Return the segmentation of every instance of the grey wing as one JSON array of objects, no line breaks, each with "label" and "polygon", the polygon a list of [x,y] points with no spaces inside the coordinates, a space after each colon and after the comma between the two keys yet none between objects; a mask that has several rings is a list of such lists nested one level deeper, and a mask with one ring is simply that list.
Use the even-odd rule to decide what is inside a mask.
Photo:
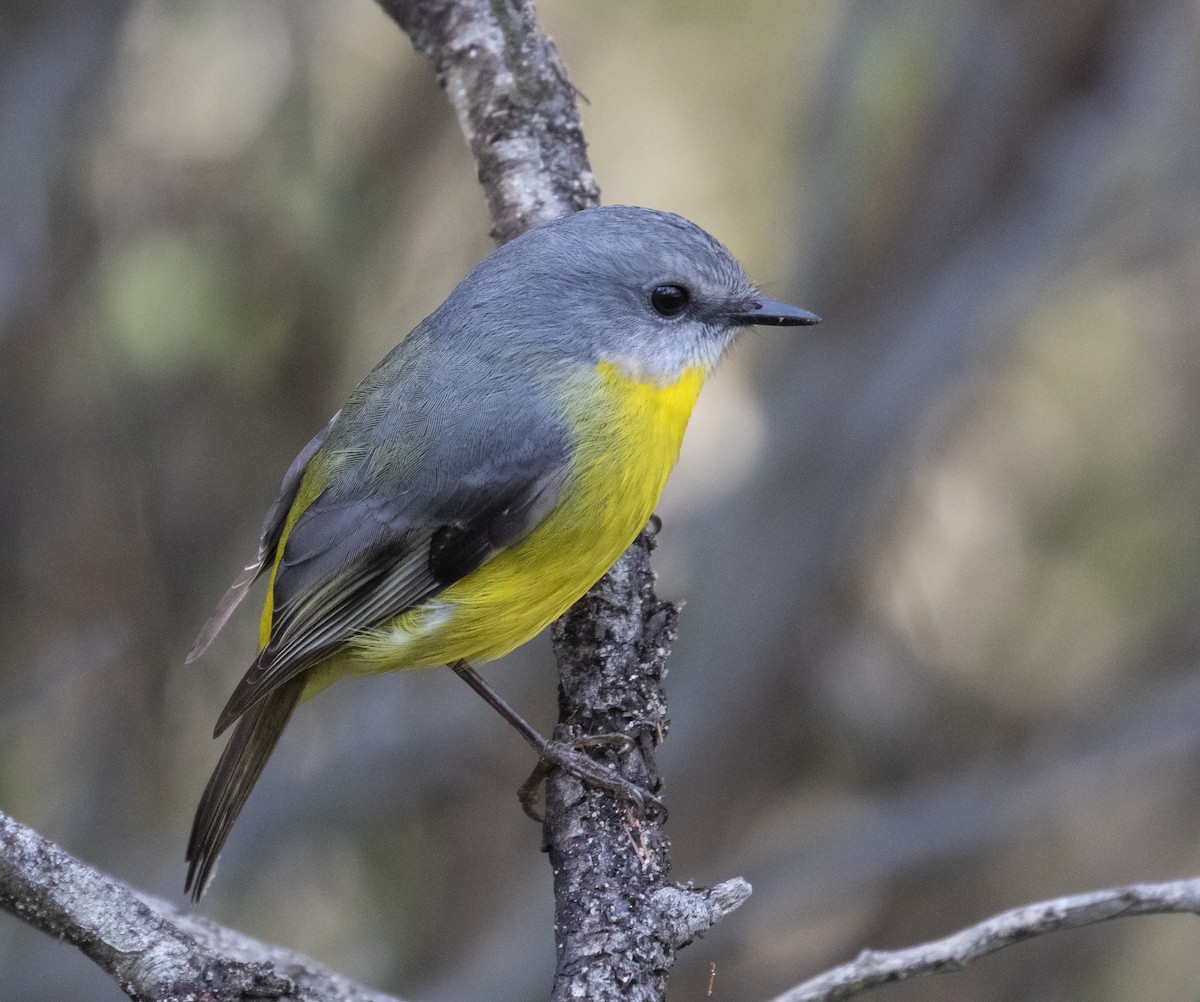
[{"label": "grey wing", "polygon": [[449,586],[533,530],[556,503],[567,471],[564,458],[556,454],[527,459],[519,468],[464,480],[480,486],[461,486],[429,510],[415,510],[407,496],[338,498],[322,495],[300,516],[287,539],[275,578],[271,637],[232,694],[216,725],[216,734],[282,686],[328,656],[353,636],[381,625]]},{"label": "grey wing", "polygon": [[203,654],[232,615],[253,584],[271,562],[280,539],[287,514],[297,494],[307,465],[327,436],[338,416],[337,414],[310,440],[295,458],[285,474],[278,495],[266,514],[260,536],[260,543],[254,559],[242,571],[219,602],[217,607],[203,626],[186,658],[186,663],[191,663]]},{"label": "grey wing", "polygon": [[236,719],[237,725],[204,792],[196,813],[186,855],[188,866],[186,888],[196,901],[203,894],[222,846],[306,685],[303,672],[348,636],[391,617],[467,573],[535,527],[558,497],[566,465],[556,460],[547,460],[507,478],[484,476],[486,487],[455,491],[444,519],[418,519],[398,501],[317,499],[298,520],[288,538],[275,580],[279,599],[273,618],[272,639],[234,692],[217,725],[218,733]]}]

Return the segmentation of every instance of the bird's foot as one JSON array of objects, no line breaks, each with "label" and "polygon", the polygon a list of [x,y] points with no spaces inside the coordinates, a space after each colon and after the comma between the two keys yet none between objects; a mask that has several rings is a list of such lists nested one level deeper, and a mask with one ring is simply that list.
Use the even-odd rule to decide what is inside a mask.
[{"label": "bird's foot", "polygon": [[560,768],[587,785],[612,792],[617,798],[632,803],[639,813],[645,814],[648,809],[665,819],[667,812],[663,800],[644,787],[624,777],[616,768],[597,761],[582,752],[581,748],[607,745],[618,746],[623,751],[631,751],[638,743],[627,734],[614,733],[585,736],[568,742],[549,739],[539,750],[539,761],[517,794],[525,813],[535,821],[541,822],[543,817],[538,810],[538,804],[541,799],[541,784],[554,768]]}]

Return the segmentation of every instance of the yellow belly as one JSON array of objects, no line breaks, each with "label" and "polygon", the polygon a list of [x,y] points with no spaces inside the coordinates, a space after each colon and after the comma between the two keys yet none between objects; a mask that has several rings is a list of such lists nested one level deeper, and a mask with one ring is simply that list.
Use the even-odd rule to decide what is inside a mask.
[{"label": "yellow belly", "polygon": [[626,377],[613,363],[603,363],[596,368],[593,382],[566,402],[568,421],[575,431],[576,453],[559,503],[524,541],[496,556],[430,601],[397,618],[390,626],[352,641],[343,652],[312,670],[304,698],[317,693],[341,675],[440,665],[460,659],[476,663],[498,658],[532,638],[580,598],[630,544],[651,515],[677,459],[684,431],[706,373],[699,367],[688,369],[677,382],[665,386]]}]

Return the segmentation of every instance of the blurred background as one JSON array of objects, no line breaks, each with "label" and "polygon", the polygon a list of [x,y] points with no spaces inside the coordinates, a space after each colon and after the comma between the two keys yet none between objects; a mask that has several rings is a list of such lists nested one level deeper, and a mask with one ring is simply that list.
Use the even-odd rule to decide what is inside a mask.
[{"label": "blurred background", "polygon": [[[662,754],[677,879],[708,883],[742,874],[756,887],[749,904],[679,956],[671,999],[700,999],[716,962],[715,999],[760,1000],[868,947],[906,946],[1032,899],[1116,884],[1200,874],[1200,352],[1200,7],[1192,0],[749,0],[745,2],[542,0],[539,11],[584,96],[583,123],[604,198],[683,212],[723,238],[769,292],[823,314],[819,329],[748,334],[705,393],[661,511],[660,594],[687,601],[668,680],[672,729]],[[0,10],[0,809],[132,885],[182,902],[183,851],[194,805],[219,751],[211,725],[254,648],[254,599],[200,663],[182,664],[195,633],[254,547],[260,520],[288,463],[361,376],[491,248],[473,164],[427,63],[370,0],[21,0]],[[533,764],[526,746],[450,673],[437,671],[339,685],[298,713],[232,837],[203,912],[407,998],[447,1002],[544,998],[553,968],[551,874],[514,792]],[[1039,939],[955,974],[879,990],[881,1000],[1162,1000],[1196,996],[1200,965],[1193,922],[1153,917]],[[0,915],[0,1000],[116,1000],[122,993],[76,952]],[[544,636],[486,673],[543,730],[555,719],[555,673]]]}]

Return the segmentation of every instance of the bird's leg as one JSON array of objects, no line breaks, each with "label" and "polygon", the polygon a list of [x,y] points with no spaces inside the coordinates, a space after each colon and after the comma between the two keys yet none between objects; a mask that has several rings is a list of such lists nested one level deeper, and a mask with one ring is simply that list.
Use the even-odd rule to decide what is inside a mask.
[{"label": "bird's leg", "polygon": [[537,788],[553,768],[560,768],[588,785],[607,790],[632,803],[643,813],[648,805],[665,813],[665,806],[658,797],[623,776],[616,770],[592,759],[577,748],[586,746],[619,744],[626,750],[636,743],[626,734],[609,734],[584,737],[573,743],[546,739],[527,722],[464,660],[450,663],[450,668],[516,729],[539,755],[539,762],[530,776],[520,789],[519,798],[526,813],[535,820],[541,821],[533,806],[537,799]]},{"label": "bird's leg", "polygon": [[460,659],[447,665],[520,733],[533,748],[540,753],[550,742],[546,739],[526,721],[472,668],[468,662]]}]

